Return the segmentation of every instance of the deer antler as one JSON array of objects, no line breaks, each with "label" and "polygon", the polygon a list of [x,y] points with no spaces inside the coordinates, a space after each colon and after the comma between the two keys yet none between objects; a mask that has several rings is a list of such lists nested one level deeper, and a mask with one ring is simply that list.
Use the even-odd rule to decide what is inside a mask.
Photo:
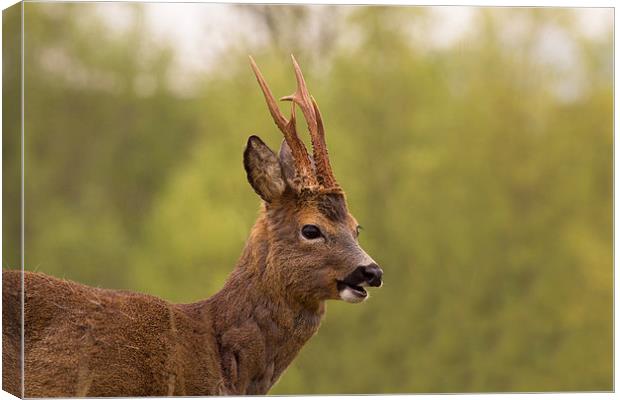
[{"label": "deer antler", "polygon": [[285,118],[278,107],[275,100],[254,59],[250,56],[250,60],[251,66],[263,93],[269,110],[273,118],[275,123],[283,134],[287,143],[291,150],[297,171],[303,182],[304,186],[317,186],[317,182],[308,153],[303,143],[297,134],[296,130],[295,107],[295,103],[292,104],[291,116],[289,121]]},{"label": "deer antler", "polygon": [[283,97],[279,100],[291,101],[295,104],[299,105],[303,113],[307,123],[313,149],[313,156],[316,167],[317,177],[321,185],[326,188],[337,188],[339,187],[333,174],[329,160],[325,138],[324,128],[320,112],[317,104],[315,100],[309,93],[301,70],[295,58],[291,55],[297,82],[297,90],[291,95]]}]

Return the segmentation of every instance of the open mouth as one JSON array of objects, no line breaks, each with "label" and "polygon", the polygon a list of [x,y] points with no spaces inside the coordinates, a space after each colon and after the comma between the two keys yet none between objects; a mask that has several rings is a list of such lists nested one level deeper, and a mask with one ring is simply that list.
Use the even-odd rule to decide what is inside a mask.
[{"label": "open mouth", "polygon": [[342,300],[353,303],[358,303],[364,301],[368,296],[368,294],[364,287],[368,286],[381,287],[383,282],[381,278],[382,278],[383,271],[375,264],[370,264],[372,265],[358,267],[352,272],[344,278],[336,281],[339,296]]},{"label": "open mouth", "polygon": [[364,287],[358,285],[354,285],[343,281],[337,281],[337,288],[340,296],[342,300],[353,303],[357,303],[365,300],[368,296],[368,294]]},{"label": "open mouth", "polygon": [[368,296],[368,292],[362,286],[354,285],[339,280],[337,284],[338,288],[338,292],[343,299],[343,300],[348,301],[351,299],[356,299],[363,300]]}]

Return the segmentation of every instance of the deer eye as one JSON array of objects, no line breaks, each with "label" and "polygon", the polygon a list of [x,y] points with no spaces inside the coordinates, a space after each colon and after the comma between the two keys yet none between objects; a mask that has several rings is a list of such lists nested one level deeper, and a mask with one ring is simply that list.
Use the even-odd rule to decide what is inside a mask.
[{"label": "deer eye", "polygon": [[360,233],[360,231],[364,228],[360,225],[359,224],[356,228],[356,237],[359,237]]},{"label": "deer eye", "polygon": [[320,230],[317,226],[313,225],[304,225],[301,230],[301,233],[304,238],[312,240],[312,239],[316,239],[323,236]]}]

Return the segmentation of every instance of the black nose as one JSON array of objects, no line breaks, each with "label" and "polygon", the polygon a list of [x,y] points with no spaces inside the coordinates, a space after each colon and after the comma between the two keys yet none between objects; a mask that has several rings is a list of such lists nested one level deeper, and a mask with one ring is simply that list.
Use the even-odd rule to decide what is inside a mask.
[{"label": "black nose", "polygon": [[366,280],[370,286],[378,287],[382,285],[382,279],[383,271],[377,264],[373,263],[366,266],[361,267],[363,275]]}]

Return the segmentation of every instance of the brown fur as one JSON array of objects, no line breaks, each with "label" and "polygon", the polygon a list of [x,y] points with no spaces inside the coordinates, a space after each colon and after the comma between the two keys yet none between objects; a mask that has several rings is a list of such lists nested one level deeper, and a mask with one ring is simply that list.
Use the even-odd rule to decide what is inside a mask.
[{"label": "brown fur", "polygon": [[[154,297],[130,292],[94,288],[38,273],[25,272],[25,397],[36,397],[181,395],[204,393],[216,393],[223,380],[217,365],[217,348],[208,314],[199,308],[181,305],[172,305]],[[4,294],[3,333],[4,358],[19,357],[19,337],[11,333],[21,322],[12,317],[21,314],[16,282],[20,279],[20,271],[3,271],[4,293],[10,293],[10,297]],[[3,378],[17,376],[17,372],[8,363],[3,363]],[[14,383],[3,388],[17,396],[21,390]]]},{"label": "brown fur", "polygon": [[2,389],[19,397],[22,395],[21,356],[21,337],[22,333],[21,314],[22,307],[21,298],[21,277],[17,272],[3,273],[2,286],[2,331],[3,335],[2,350]]}]

